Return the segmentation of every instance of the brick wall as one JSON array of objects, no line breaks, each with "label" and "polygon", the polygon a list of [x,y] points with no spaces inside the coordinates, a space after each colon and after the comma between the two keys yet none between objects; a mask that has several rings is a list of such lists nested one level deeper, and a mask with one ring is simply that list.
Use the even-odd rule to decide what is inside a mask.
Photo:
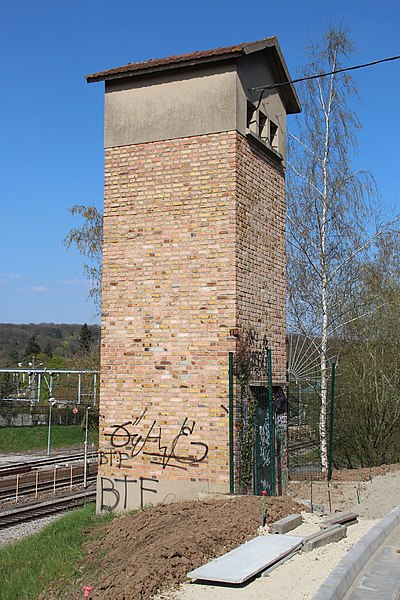
[{"label": "brick wall", "polygon": [[[278,163],[236,131],[107,149],[105,160],[105,184],[100,446],[101,451],[100,478],[146,477],[169,483],[190,482],[207,492],[211,483],[223,492],[229,490],[228,405],[228,352],[235,350],[236,339],[230,336],[230,329],[239,325],[251,327],[267,335],[274,349],[275,379],[279,379],[284,369],[284,192],[283,173]],[[113,507],[118,493],[110,490]]]},{"label": "brick wall", "polygon": [[267,150],[261,144],[249,137],[245,138],[238,133],[237,172],[237,260],[238,324],[241,328],[255,331],[260,342],[265,335],[272,350],[273,382],[281,385],[285,383],[286,361],[285,339],[286,329],[285,299],[286,295],[286,254],[285,221],[286,217],[284,172],[281,163]]},{"label": "brick wall", "polygon": [[[235,291],[235,183],[236,133],[219,134],[115,148],[106,151],[105,186],[101,409],[101,445],[110,447],[110,441],[119,452],[131,452],[131,444],[125,445],[126,439],[118,435],[127,431],[121,429],[113,439],[102,434],[113,432],[112,426],[133,420],[146,412],[139,424],[126,427],[138,435],[129,441],[135,443],[140,435],[145,438],[155,421],[150,438],[157,436],[161,426],[160,446],[168,445],[168,452],[183,423],[193,429],[193,434],[180,437],[176,455],[202,457],[205,447],[190,442],[207,444],[208,450],[207,461],[191,465],[171,459],[167,467],[153,464],[163,458],[146,455],[144,451],[154,451],[159,445],[157,440],[149,440],[133,461],[123,459],[122,464],[133,475],[164,477],[175,479],[200,478],[226,484],[228,476],[228,414],[221,405],[227,406],[228,352],[234,349],[235,340],[228,335],[236,320]],[[121,473],[116,456],[112,467],[105,455],[102,472],[115,476]],[[140,451],[142,439],[134,451]]]}]

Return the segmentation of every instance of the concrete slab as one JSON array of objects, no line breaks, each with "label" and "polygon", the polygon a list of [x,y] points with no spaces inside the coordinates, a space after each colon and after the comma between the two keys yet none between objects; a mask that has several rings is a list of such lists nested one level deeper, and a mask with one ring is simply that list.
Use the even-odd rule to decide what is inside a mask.
[{"label": "concrete slab", "polygon": [[301,548],[303,542],[303,538],[299,536],[275,535],[272,536],[268,535],[255,538],[220,557],[188,573],[187,577],[193,579],[205,581],[211,581],[235,585],[240,584],[248,580],[294,551]]},{"label": "concrete slab", "polygon": [[270,533],[275,534],[285,534],[290,531],[301,525],[303,521],[302,514],[291,514],[271,524],[270,528]]}]

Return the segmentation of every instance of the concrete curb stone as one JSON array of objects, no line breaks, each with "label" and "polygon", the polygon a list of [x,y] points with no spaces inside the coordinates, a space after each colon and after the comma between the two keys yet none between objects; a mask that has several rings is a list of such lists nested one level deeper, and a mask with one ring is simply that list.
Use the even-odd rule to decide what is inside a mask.
[{"label": "concrete curb stone", "polygon": [[270,533],[275,534],[284,534],[294,529],[302,524],[303,519],[301,514],[292,514],[272,523],[270,527]]},{"label": "concrete curb stone", "polygon": [[303,549],[302,547],[303,552],[309,552],[315,549],[326,545],[330,543],[336,542],[346,537],[347,533],[347,527],[343,525],[339,524],[334,524],[329,527],[322,529],[318,532],[307,537],[304,540]]},{"label": "concrete curb stone", "polygon": [[327,578],[317,591],[311,600],[342,600],[349,588],[368,560],[375,551],[384,541],[393,528],[400,522],[400,506],[397,506],[366,534],[359,541],[347,554]]}]

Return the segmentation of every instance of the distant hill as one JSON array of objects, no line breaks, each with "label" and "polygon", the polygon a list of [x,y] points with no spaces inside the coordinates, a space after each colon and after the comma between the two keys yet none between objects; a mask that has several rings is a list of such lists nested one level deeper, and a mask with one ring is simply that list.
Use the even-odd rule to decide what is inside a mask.
[{"label": "distant hill", "polygon": [[[19,362],[32,361],[32,348],[35,355],[42,354],[49,356],[60,356],[66,358],[71,358],[81,349],[79,340],[82,327],[82,324],[57,324],[51,323],[25,324],[0,323],[0,368],[17,367]],[[100,339],[100,325],[88,325],[89,329],[92,335],[92,342],[94,347],[98,347]]]}]

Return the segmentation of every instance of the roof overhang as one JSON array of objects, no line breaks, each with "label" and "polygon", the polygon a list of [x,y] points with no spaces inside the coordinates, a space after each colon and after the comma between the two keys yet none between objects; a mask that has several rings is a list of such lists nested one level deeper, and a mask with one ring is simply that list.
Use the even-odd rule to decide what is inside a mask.
[{"label": "roof overhang", "polygon": [[242,56],[260,52],[264,52],[277,83],[286,84],[279,87],[279,91],[286,106],[286,110],[288,114],[301,112],[300,103],[293,85],[284,59],[276,36],[249,43],[245,43],[227,47],[195,52],[135,63],[129,63],[120,67],[87,75],[85,80],[89,83],[114,80],[145,76],[178,69],[189,68],[225,61],[236,61]]}]

